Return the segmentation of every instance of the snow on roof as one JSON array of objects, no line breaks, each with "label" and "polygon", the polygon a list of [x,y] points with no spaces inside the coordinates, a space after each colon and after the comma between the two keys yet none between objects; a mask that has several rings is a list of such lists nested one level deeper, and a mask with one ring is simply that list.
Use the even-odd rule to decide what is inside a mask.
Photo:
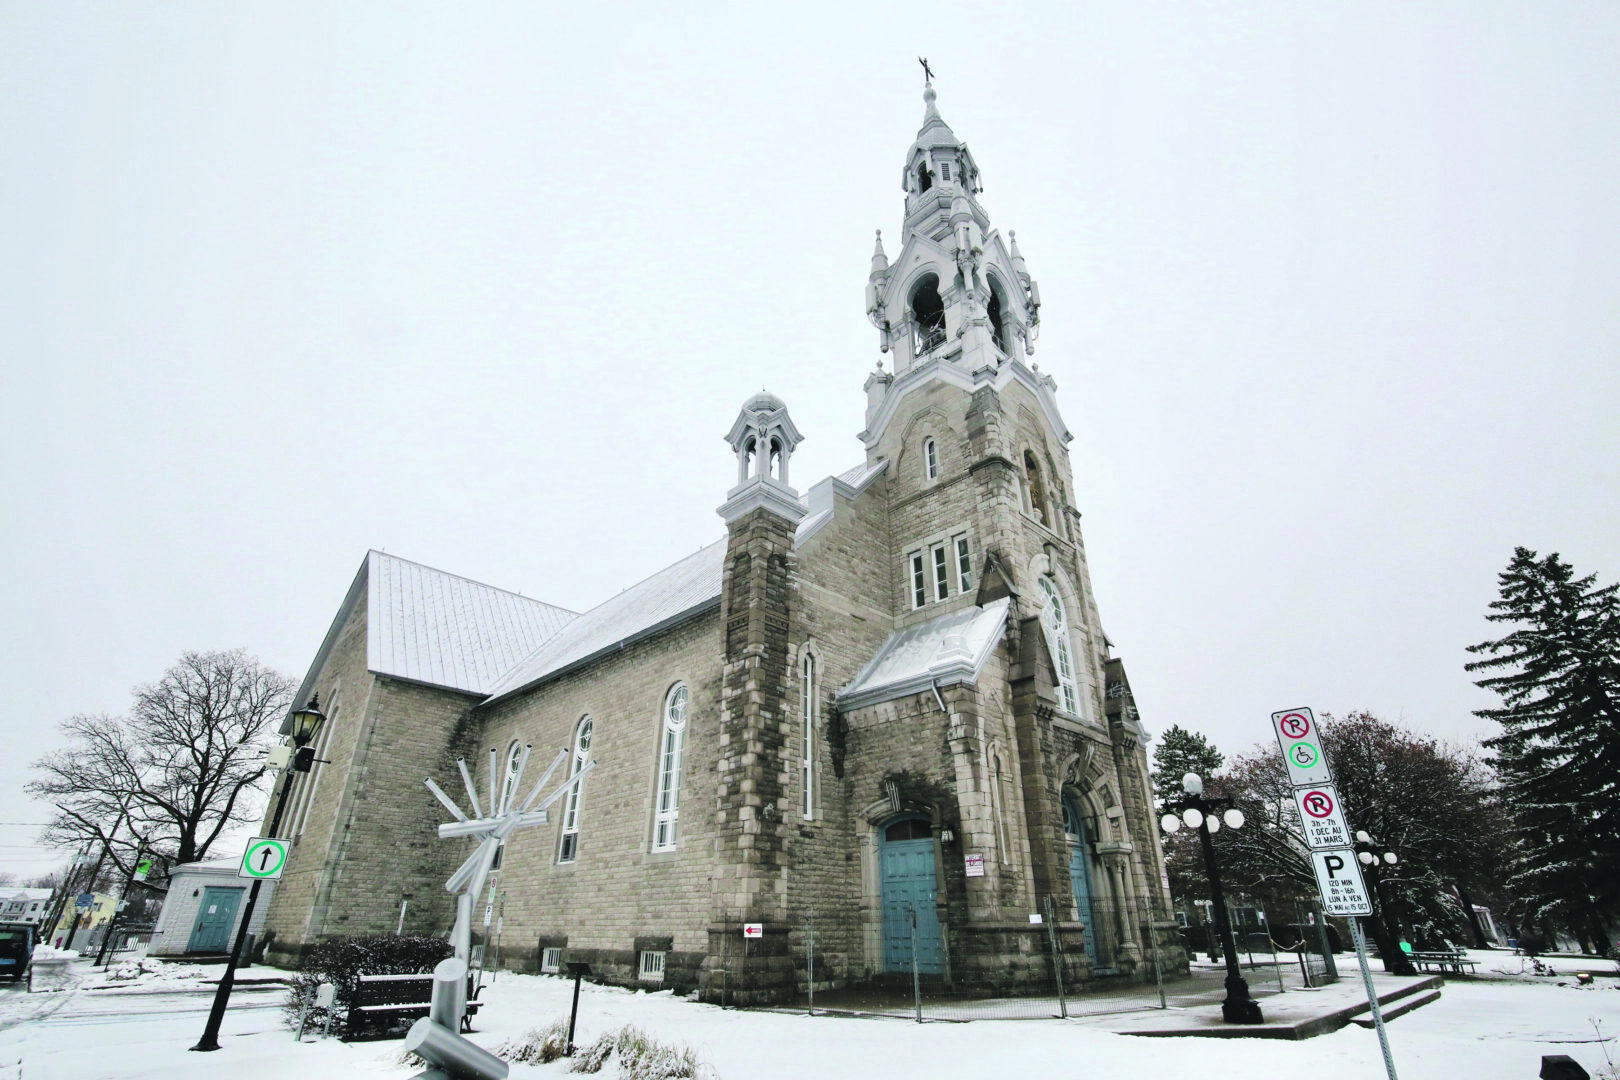
[{"label": "snow on roof", "polygon": [[49,888],[31,887],[20,887],[0,889],[0,900],[8,901],[23,900],[47,900],[53,895],[53,890]]},{"label": "snow on roof", "polygon": [[893,633],[855,679],[837,693],[837,702],[843,708],[857,708],[923,691],[933,686],[976,682],[996,644],[1000,641],[1011,599],[1005,597],[983,607],[969,607]]},{"label": "snow on roof", "polygon": [[577,617],[497,681],[488,691],[491,701],[516,693],[619,647],[684,621],[719,602],[726,541],[722,539],[683,559]]},{"label": "snow on roof", "polygon": [[796,527],[795,546],[801,545],[813,536],[834,517],[835,493],[851,501],[859,496],[888,466],[888,459],[881,459],[871,465],[862,464],[835,476],[829,476],[812,487],[803,501],[810,514]]},{"label": "snow on roof", "polygon": [[483,694],[488,693],[503,675],[578,616],[564,609],[374,550],[369,553],[368,667],[375,672],[427,684]]}]

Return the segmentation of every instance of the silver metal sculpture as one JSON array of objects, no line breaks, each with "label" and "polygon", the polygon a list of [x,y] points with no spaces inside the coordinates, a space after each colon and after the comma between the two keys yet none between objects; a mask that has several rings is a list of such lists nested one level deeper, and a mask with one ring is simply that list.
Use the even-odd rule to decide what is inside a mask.
[{"label": "silver metal sculpture", "polygon": [[456,820],[438,826],[440,839],[478,838],[480,843],[446,883],[446,890],[456,895],[456,921],[452,935],[453,955],[435,966],[430,1014],[414,1023],[404,1046],[435,1065],[415,1079],[450,1078],[457,1080],[506,1080],[508,1064],[459,1033],[466,1013],[467,979],[470,966],[473,901],[482,891],[502,844],[515,830],[548,822],[547,807],[575,789],[596,766],[595,760],[586,763],[542,801],[541,792],[568,755],[566,748],[559,752],[524,802],[518,804],[517,798],[533,745],[525,745],[517,761],[508,760],[505,781],[497,788],[497,751],[491,748],[487,815],[480,804],[477,791],[464,759],[457,761],[472,811],[470,818],[430,777],[424,783]]}]

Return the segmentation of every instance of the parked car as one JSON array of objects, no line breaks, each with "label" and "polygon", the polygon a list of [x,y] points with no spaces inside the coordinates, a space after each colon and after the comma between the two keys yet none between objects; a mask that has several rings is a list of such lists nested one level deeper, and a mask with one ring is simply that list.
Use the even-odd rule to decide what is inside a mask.
[{"label": "parked car", "polygon": [[34,928],[31,924],[11,923],[0,925],[0,975],[9,975],[13,981],[20,981],[26,974],[35,944]]}]

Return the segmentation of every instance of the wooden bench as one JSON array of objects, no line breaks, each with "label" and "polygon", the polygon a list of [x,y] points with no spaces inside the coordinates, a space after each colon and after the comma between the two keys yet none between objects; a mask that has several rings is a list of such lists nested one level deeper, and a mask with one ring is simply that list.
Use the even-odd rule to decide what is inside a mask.
[{"label": "wooden bench", "polygon": [[[429,1015],[434,978],[431,973],[396,975],[359,975],[350,1001],[346,1027],[348,1038],[367,1030],[374,1023],[382,1022],[391,1027],[399,1020],[412,1020]],[[473,998],[472,980],[469,975],[468,998],[462,1024],[463,1030],[470,1030],[470,1021],[482,1005]]]},{"label": "wooden bench", "polygon": [[1414,952],[1409,956],[1412,962],[1419,970],[1427,972],[1432,971],[1438,973],[1475,974],[1478,962],[1466,959],[1461,950],[1440,951]]}]

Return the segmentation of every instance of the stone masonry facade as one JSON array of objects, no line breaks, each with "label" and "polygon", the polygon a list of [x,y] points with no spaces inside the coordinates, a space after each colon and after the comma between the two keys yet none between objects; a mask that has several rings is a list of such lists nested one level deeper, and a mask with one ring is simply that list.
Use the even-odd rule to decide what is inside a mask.
[{"label": "stone masonry facade", "polygon": [[[678,615],[614,629],[593,652],[546,666],[546,643],[531,652],[535,674],[485,692],[367,667],[377,578],[360,575],[299,696],[317,693],[330,721],[316,740],[324,765],[296,781],[286,830],[296,843],[267,920],[273,958],[292,963],[313,942],[343,934],[448,931],[455,912],[444,883],[472,846],[436,836],[447,816],[422,782],[428,776],[456,791],[458,757],[488,786],[488,752],[532,743],[531,776],[561,750],[572,752],[589,717],[591,773],[571,817],[559,802],[546,824],[512,834],[495,875],[503,967],[537,972],[551,950],[592,965],[594,979],[625,985],[660,985],[740,1004],[791,1000],[807,987],[806,941],[813,926],[817,990],[869,985],[897,972],[893,885],[903,847],[910,884],[933,896],[941,985],[972,992],[1048,992],[1055,940],[1066,984],[1183,974],[1151,804],[1145,737],[1122,662],[1110,653],[1095,602],[1056,385],[1028,356],[1040,297],[1014,244],[1004,243],[977,204],[977,166],[938,116],[930,89],[924,127],[907,160],[906,246],[892,265],[877,247],[867,305],[894,363],[868,379],[864,465],[799,497],[786,481],[797,434],[783,404],[766,393],[749,400],[732,432],[739,479],[721,509],[726,539],[713,553],[714,577]],[[1005,610],[977,654],[949,629]],[[683,688],[679,754],[671,754],[669,702]],[[910,649],[937,649],[900,679]]]}]

